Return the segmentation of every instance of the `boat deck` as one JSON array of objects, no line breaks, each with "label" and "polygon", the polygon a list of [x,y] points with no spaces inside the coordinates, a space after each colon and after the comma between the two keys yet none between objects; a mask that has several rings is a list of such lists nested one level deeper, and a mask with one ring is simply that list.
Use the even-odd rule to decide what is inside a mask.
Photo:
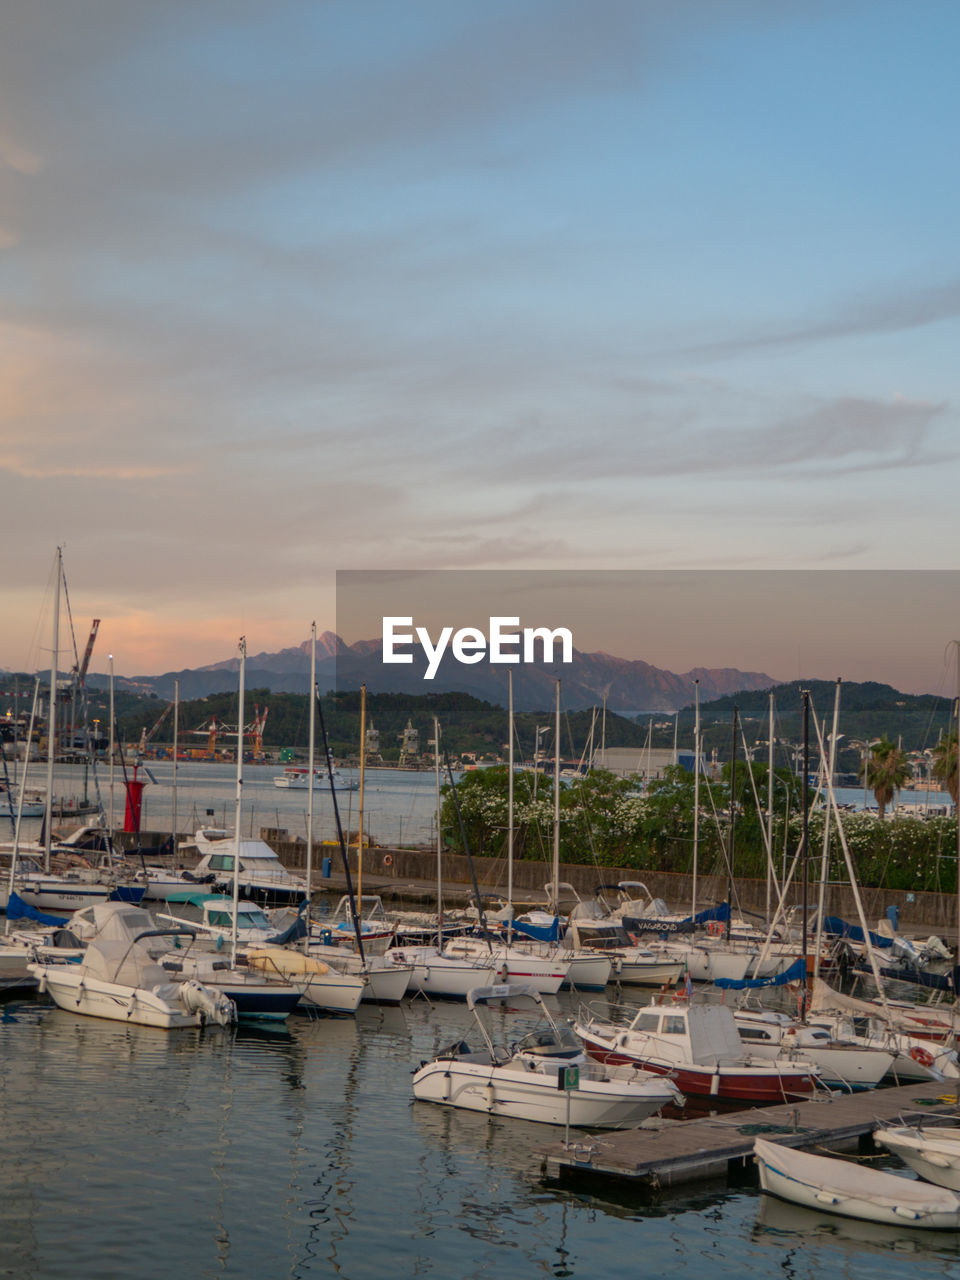
[{"label": "boat deck", "polygon": [[823,1147],[834,1150],[855,1148],[879,1126],[889,1122],[960,1118],[960,1102],[954,1082],[918,1084],[846,1094],[806,1102],[750,1109],[683,1121],[654,1119],[637,1128],[572,1140],[568,1148],[562,1141],[540,1150],[543,1177],[555,1181],[616,1181],[658,1189],[700,1180],[738,1178],[752,1159],[754,1138],[759,1135],[792,1147],[814,1150]]}]

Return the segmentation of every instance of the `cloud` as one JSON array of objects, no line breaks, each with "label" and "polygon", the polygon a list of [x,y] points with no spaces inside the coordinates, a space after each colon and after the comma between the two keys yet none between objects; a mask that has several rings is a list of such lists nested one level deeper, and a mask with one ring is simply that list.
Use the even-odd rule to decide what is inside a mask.
[{"label": "cloud", "polygon": [[955,319],[960,315],[960,281],[950,281],[941,285],[907,287],[860,302],[838,305],[832,314],[805,323],[768,327],[760,334],[748,334],[680,349],[683,355],[708,359],[718,359],[865,335],[895,333]]}]

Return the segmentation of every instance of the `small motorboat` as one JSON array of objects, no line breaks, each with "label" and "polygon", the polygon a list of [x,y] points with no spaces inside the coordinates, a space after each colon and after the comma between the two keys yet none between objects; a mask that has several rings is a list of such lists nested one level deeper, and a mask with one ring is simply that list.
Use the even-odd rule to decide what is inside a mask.
[{"label": "small motorboat", "polygon": [[763,1191],[808,1208],[878,1223],[955,1231],[960,1229],[960,1196],[953,1191],[907,1177],[862,1166],[845,1160],[802,1152],[757,1137],[753,1146]]},{"label": "small motorboat", "polygon": [[875,1130],[874,1140],[892,1152],[925,1180],[960,1193],[960,1129],[943,1126],[901,1126]]},{"label": "small motorboat", "polygon": [[693,1002],[686,1004],[653,1004],[640,1008],[623,1006],[621,1023],[584,1008],[573,1026],[590,1056],[608,1065],[633,1065],[662,1074],[669,1074],[688,1098],[708,1098],[711,1104],[734,1103],[775,1104],[810,1097],[820,1084],[820,1070],[803,1055],[785,1052],[771,1059],[751,1056],[739,1036],[732,1011],[727,1006]]},{"label": "small motorboat", "polygon": [[[414,1073],[413,1090],[416,1099],[501,1116],[544,1123],[589,1128],[612,1128],[637,1125],[669,1103],[682,1104],[682,1096],[673,1081],[641,1070],[620,1073],[603,1068],[586,1057],[581,1044],[568,1027],[560,1027],[550,1015],[538,990],[529,984],[506,983],[474,989],[467,996],[468,1007],[473,1011],[482,1044],[475,1048],[465,1041],[457,1041]],[[536,1027],[519,1026],[523,1033],[518,1040],[500,1039],[503,1029],[493,1026],[496,1009],[511,1015],[537,1019]],[[480,1009],[489,1010],[486,1022],[480,1014]]]},{"label": "small motorboat", "polygon": [[61,1010],[165,1029],[202,1026],[209,1023],[225,1027],[237,1021],[236,1005],[220,991],[192,979],[174,979],[157,960],[150,946],[160,937],[177,941],[182,937],[194,938],[192,931],[181,929],[140,929],[123,920],[125,904],[115,904],[119,909],[100,935],[88,943],[79,961],[65,957],[29,964],[28,969],[39,981],[39,992],[49,994]]}]

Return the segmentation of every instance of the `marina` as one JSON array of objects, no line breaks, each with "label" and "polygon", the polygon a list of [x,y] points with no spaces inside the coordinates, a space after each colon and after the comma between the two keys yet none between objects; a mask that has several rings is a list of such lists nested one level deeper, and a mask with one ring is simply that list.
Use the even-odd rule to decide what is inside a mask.
[{"label": "marina", "polygon": [[[4,1195],[0,1202],[0,1269],[7,1275],[94,1280],[107,1274],[162,1280],[174,1273],[199,1277],[413,1276],[613,1278],[642,1253],[645,1274],[678,1276],[708,1266],[712,1275],[758,1278],[785,1274],[804,1280],[857,1259],[854,1274],[900,1278],[906,1252],[915,1277],[953,1277],[960,1262],[960,1238],[954,1233],[875,1230],[771,1201],[752,1185],[688,1184],[651,1193],[631,1183],[545,1183],[541,1170],[545,1126],[413,1101],[411,1070],[468,1028],[465,1006],[407,999],[401,1007],[361,1006],[355,1018],[290,1018],[284,1030],[265,1032],[246,1027],[169,1032],[78,1017],[36,999],[0,1005],[0,1095],[4,1116]],[[556,1017],[573,1017],[576,997],[547,998]],[[595,1135],[576,1130],[571,1141],[594,1143]],[[666,1134],[653,1131],[643,1139],[654,1147]],[[697,1134],[696,1122],[671,1129]]]}]

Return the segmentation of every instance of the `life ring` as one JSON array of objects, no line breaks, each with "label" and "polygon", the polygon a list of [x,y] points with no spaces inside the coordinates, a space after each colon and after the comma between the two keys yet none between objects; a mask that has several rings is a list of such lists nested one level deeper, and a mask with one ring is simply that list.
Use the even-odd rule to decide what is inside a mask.
[{"label": "life ring", "polygon": [[909,1057],[919,1064],[927,1068],[933,1067],[935,1060],[934,1054],[924,1047],[918,1045],[912,1047],[909,1052]]},{"label": "life ring", "polygon": [[392,866],[393,862],[392,855],[386,853],[383,858],[383,864],[386,868]]}]

